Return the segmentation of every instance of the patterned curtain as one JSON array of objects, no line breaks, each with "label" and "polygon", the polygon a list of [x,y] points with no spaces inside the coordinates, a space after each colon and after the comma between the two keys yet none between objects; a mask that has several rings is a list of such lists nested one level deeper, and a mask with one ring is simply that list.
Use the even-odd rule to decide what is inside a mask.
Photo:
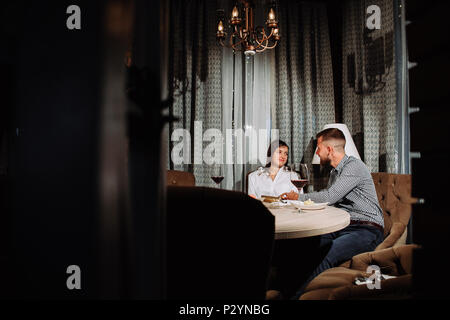
[{"label": "patterned curtain", "polygon": [[322,129],[325,124],[335,122],[334,96],[332,65],[326,6],[320,3],[309,3],[301,1],[281,0],[279,8],[280,31],[283,38],[276,49],[275,55],[276,67],[276,108],[273,114],[273,122],[280,131],[280,139],[284,140],[290,147],[290,162],[311,162],[314,151],[313,143],[316,133]]},{"label": "patterned curtain", "polygon": [[[353,136],[363,137],[355,140],[357,147],[363,160],[372,172],[398,172],[397,133],[397,100],[396,73],[394,37],[394,1],[386,0],[353,0],[345,2],[343,12],[343,118]],[[366,28],[366,20],[369,16],[365,10],[371,5],[377,5],[381,10],[381,29],[370,30]]]},{"label": "patterned curtain", "polygon": [[[246,141],[246,145],[238,143],[239,137],[234,135],[229,148],[224,150],[225,156],[232,159],[233,164],[224,165],[225,178],[221,187],[231,190],[246,191],[246,178],[248,173],[265,164],[267,159],[260,154],[265,156],[271,139],[271,112],[274,105],[275,90],[274,85],[274,50],[267,50],[252,56],[245,57],[241,51],[234,52],[229,48],[223,48],[222,65],[222,81],[223,129],[243,130],[246,134],[253,132],[257,134],[256,139],[240,139]],[[267,0],[254,0],[254,9],[255,25],[263,26],[267,15]],[[225,9],[225,13],[230,13],[234,4],[232,1],[220,0],[220,7]],[[244,155],[244,161],[238,161],[240,154]]]},{"label": "patterned curtain", "polygon": [[[226,129],[243,127],[240,121],[242,110],[243,63],[242,56],[236,56],[233,64],[232,52],[218,46],[215,38],[216,20],[216,10],[224,6],[224,1],[189,0],[191,1],[170,0],[170,10],[169,81],[169,95],[175,99],[169,111],[173,116],[178,117],[179,121],[171,124],[169,129],[168,168],[193,172],[196,178],[196,185],[215,186],[210,178],[212,168],[204,163],[194,165],[194,160],[201,157],[201,153],[210,142],[206,141],[199,146],[194,143],[194,138],[198,139],[198,133],[215,127],[224,133]],[[256,128],[278,129],[280,138],[290,145],[290,161],[310,163],[314,150],[313,142],[315,135],[325,124],[335,122],[334,99],[330,44],[328,32],[327,12],[324,4],[308,3],[297,1],[280,0],[278,13],[282,38],[275,50],[255,56],[254,75],[254,86],[253,119],[251,125]],[[247,167],[237,166],[224,166],[225,179],[221,186],[228,189],[242,190]],[[183,155],[186,164],[178,165],[171,162],[174,148],[180,141],[184,143]],[[173,134],[176,129],[186,129],[182,140],[173,139]],[[256,1],[257,7],[261,10],[263,1]],[[234,78],[234,97],[232,97],[232,84]],[[264,13],[256,12],[257,16],[264,17]],[[201,128],[197,127],[201,121]],[[234,63],[234,72],[231,71]]]},{"label": "patterned curtain", "polygon": [[[210,177],[212,168],[202,161],[198,164],[194,163],[196,159],[202,159],[203,150],[212,142],[206,141],[196,144],[194,140],[207,140],[200,138],[204,131],[211,128],[221,130],[222,118],[222,112],[221,93],[222,89],[221,78],[221,67],[222,49],[217,45],[215,37],[216,23],[216,11],[218,7],[216,1],[198,0],[171,0],[170,5],[169,78],[169,96],[174,97],[174,103],[169,109],[169,113],[180,120],[170,125],[169,131],[168,168],[178,170],[188,171],[194,173],[197,185],[206,186],[213,186],[214,184]],[[184,164],[174,164],[171,153],[180,141],[184,142],[183,155],[185,160]],[[182,139],[173,141],[175,129],[186,129]]]},{"label": "patterned curtain", "polygon": [[[217,27],[216,10],[223,7],[226,13],[231,12],[233,2],[224,0],[209,1],[203,0],[171,0],[170,4],[169,77],[169,94],[175,100],[169,112],[180,120],[172,124],[169,129],[168,168],[193,172],[196,179],[196,185],[215,187],[211,177],[213,167],[203,162],[194,165],[195,159],[201,159],[202,153],[211,141],[205,141],[200,146],[195,144],[194,139],[198,139],[200,133],[210,129],[219,129],[222,134],[222,160],[227,163],[229,158],[234,164],[224,164],[220,167],[225,178],[221,185],[224,189],[245,191],[246,173],[261,164],[249,165],[245,155],[243,164],[238,155],[247,153],[232,135],[230,142],[226,134],[227,129],[234,131],[241,129],[246,132],[246,127],[250,127],[258,133],[260,129],[266,129],[270,134],[271,124],[271,105],[274,105],[274,54],[271,50],[254,56],[253,76],[244,76],[246,61],[241,51],[234,53],[231,49],[223,48],[216,43],[215,32]],[[255,0],[255,8],[256,25],[264,25],[266,0]],[[244,107],[244,89],[250,77],[254,95],[252,102]],[[183,149],[184,164],[180,165],[173,162],[173,152],[177,153],[181,140],[184,144]],[[263,147],[264,155],[270,142],[270,137],[262,137],[266,143]],[[184,136],[174,135],[177,129],[185,129]],[[258,134],[258,146],[261,138]],[[244,148],[250,149],[248,145]]]}]

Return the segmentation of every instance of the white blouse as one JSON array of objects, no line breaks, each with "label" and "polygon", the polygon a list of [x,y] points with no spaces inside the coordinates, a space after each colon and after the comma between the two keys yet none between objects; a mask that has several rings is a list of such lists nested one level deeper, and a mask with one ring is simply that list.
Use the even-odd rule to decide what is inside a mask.
[{"label": "white blouse", "polygon": [[[277,197],[284,193],[292,191],[298,193],[298,189],[292,184],[291,179],[291,172],[284,167],[280,168],[274,180],[271,179],[269,171],[269,168],[260,167],[255,171],[249,174],[248,181],[248,195],[255,195],[259,200],[262,195],[273,196]],[[303,188],[299,192],[303,194]],[[298,180],[298,174],[297,177]]]}]

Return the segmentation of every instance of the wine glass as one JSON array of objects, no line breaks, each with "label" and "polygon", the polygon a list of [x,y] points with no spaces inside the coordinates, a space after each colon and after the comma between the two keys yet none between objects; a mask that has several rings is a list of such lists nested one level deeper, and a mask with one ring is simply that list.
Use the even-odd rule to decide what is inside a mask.
[{"label": "wine glass", "polygon": [[211,178],[216,184],[220,189],[220,184],[224,178],[223,173],[222,175],[222,170],[221,165],[214,165],[212,171]]},{"label": "wine glass", "polygon": [[308,184],[309,179],[310,175],[309,174],[309,170],[306,164],[302,163],[298,164],[293,164],[291,167],[291,176],[290,176],[292,184],[297,187],[298,191],[300,192],[300,191],[304,186]]},{"label": "wine glass", "polygon": [[303,179],[307,181],[307,183],[308,183],[310,179],[310,170],[309,166],[305,163],[301,163],[299,164],[300,168],[299,172],[301,179]]}]

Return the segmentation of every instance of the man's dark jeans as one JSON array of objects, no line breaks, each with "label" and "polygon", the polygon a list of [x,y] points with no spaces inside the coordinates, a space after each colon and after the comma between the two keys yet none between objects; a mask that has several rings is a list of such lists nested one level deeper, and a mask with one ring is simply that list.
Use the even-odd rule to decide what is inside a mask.
[{"label": "man's dark jeans", "polygon": [[383,241],[383,235],[382,231],[375,227],[370,225],[365,225],[353,224],[341,230],[333,233],[322,235],[320,239],[320,248],[329,247],[328,251],[321,263],[316,267],[312,273],[296,293],[292,299],[298,299],[303,293],[308,283],[325,270],[335,267],[348,260],[360,253],[372,251]]}]

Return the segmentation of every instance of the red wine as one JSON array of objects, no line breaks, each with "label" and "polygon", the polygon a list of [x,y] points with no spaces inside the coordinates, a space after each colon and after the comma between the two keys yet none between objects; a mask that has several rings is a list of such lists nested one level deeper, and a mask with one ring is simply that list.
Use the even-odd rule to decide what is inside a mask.
[{"label": "red wine", "polygon": [[216,184],[220,184],[221,182],[224,178],[224,176],[213,176],[211,177],[212,179]]},{"label": "red wine", "polygon": [[300,189],[305,186],[308,182],[308,180],[304,179],[301,179],[297,180],[291,180],[292,184],[293,184],[299,189]]}]

